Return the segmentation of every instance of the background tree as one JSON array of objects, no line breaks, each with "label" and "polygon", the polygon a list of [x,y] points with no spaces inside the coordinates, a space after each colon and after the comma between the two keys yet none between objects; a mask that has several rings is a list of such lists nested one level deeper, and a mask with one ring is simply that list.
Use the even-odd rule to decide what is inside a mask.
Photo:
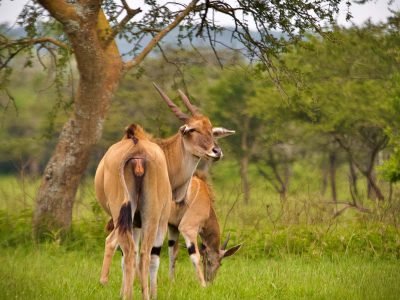
[{"label": "background tree", "polygon": [[258,173],[271,185],[280,196],[281,201],[286,199],[292,172],[292,167],[295,160],[296,152],[298,148],[295,136],[300,133],[294,121],[291,117],[286,96],[282,94],[278,87],[272,82],[270,78],[256,71],[252,80],[255,81],[255,95],[248,100],[249,113],[253,118],[258,119],[257,142],[252,145],[254,146],[252,161],[255,165]]},{"label": "background tree", "polygon": [[[34,44],[39,46],[36,50],[45,48],[57,58],[61,55],[64,59],[73,56],[76,61],[79,74],[79,82],[72,98],[73,111],[62,129],[56,148],[45,169],[42,182],[38,192],[36,210],[34,216],[34,231],[37,236],[42,232],[48,230],[66,230],[70,227],[74,198],[83,172],[87,165],[92,148],[98,141],[102,132],[104,120],[110,106],[110,102],[123,75],[128,71],[137,67],[168,33],[176,27],[180,26],[179,38],[191,38],[195,35],[205,35],[213,46],[216,42],[214,32],[221,29],[214,23],[213,12],[229,15],[233,20],[235,25],[231,36],[237,39],[247,48],[247,54],[264,62],[268,70],[272,70],[271,58],[285,48],[287,44],[301,39],[304,33],[310,29],[317,29],[323,21],[333,22],[334,13],[338,12],[338,1],[332,0],[305,3],[289,1],[272,2],[254,1],[238,1],[232,4],[226,1],[194,0],[186,4],[159,3],[158,1],[145,1],[141,8],[131,8],[125,0],[120,3],[112,1],[89,0],[83,1],[39,0],[26,6],[21,21],[28,35],[17,40],[11,40],[5,36],[1,36],[1,67],[4,76],[8,76],[12,67],[10,60],[22,51],[29,51]],[[117,36],[125,38],[132,46],[133,59],[124,62],[115,42]],[[271,30],[280,30],[286,34],[286,39],[273,36]],[[257,33],[251,32],[248,24],[254,22],[257,28]]]},{"label": "background tree", "polygon": [[[296,48],[293,52],[286,56],[287,63],[302,72],[307,88],[299,94],[294,94],[295,101],[303,107],[301,111],[306,112],[306,120],[312,124],[315,131],[332,137],[348,156],[350,168],[350,173],[353,183],[353,191],[356,191],[354,165],[366,179],[368,186],[368,196],[372,198],[385,199],[383,193],[377,182],[375,171],[378,160],[378,154],[387,147],[389,139],[387,132],[390,128],[396,127],[397,117],[391,99],[396,84],[393,79],[397,76],[399,70],[393,41],[397,37],[388,30],[389,23],[377,25],[368,23],[361,28],[355,27],[350,29],[336,28],[329,41],[323,41],[315,37],[310,37],[309,41],[305,41],[302,48]],[[298,116],[305,114],[301,112]]]},{"label": "background tree", "polygon": [[230,137],[230,143],[235,145],[231,150],[240,167],[240,177],[242,186],[243,200],[247,205],[250,199],[249,165],[257,150],[257,143],[263,128],[259,118],[253,116],[250,112],[250,100],[255,94],[255,85],[250,71],[243,68],[238,67],[228,70],[226,70],[219,80],[210,90],[210,95],[213,104],[212,113],[213,118],[218,120],[228,128],[233,128],[238,131],[234,136]]}]

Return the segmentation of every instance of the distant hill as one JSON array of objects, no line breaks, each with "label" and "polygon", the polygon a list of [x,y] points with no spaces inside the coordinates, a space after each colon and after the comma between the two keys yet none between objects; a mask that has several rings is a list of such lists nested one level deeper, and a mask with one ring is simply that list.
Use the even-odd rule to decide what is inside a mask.
[{"label": "distant hill", "polygon": [[[179,33],[179,29],[174,29],[162,40],[162,46],[176,48],[180,47],[189,49],[193,46],[197,48],[210,48],[210,41],[206,38],[196,37],[192,37],[192,41],[185,39],[182,40],[180,46],[178,41]],[[217,50],[228,49],[243,49],[244,45],[237,40],[232,38],[232,29],[227,28],[227,29],[217,33],[213,36],[218,42],[213,44]],[[0,32],[12,37],[21,37],[25,36],[25,30],[21,27],[8,28],[7,24],[0,24]],[[132,57],[131,51],[135,45],[126,41],[124,38],[118,38],[117,43],[120,50],[120,53],[124,55],[124,59],[128,59]],[[140,47],[136,50],[139,51],[152,39],[150,35],[141,40]],[[260,36],[258,32],[252,32],[253,36],[258,39]],[[282,33],[276,32],[272,34],[277,37],[282,36]]]},{"label": "distant hill", "polygon": [[[192,40],[186,39],[181,40],[181,45],[178,40],[179,34],[179,29],[174,29],[163,39],[162,44],[164,46],[175,48],[181,47],[185,49],[193,46],[197,48],[210,48],[210,43],[208,38],[192,37]],[[215,48],[219,50],[228,48],[237,49],[243,49],[243,44],[236,40],[232,38],[231,30],[228,29],[221,32],[215,34],[215,38],[218,42],[213,44]],[[134,46],[123,39],[118,39],[117,43],[122,54],[129,52],[132,48]],[[148,43],[152,39],[149,35],[141,41],[142,47]]]}]

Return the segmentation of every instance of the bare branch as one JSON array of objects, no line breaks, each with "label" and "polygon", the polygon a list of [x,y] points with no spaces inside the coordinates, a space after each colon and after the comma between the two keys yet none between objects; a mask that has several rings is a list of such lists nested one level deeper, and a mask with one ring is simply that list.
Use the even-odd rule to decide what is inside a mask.
[{"label": "bare branch", "polygon": [[335,212],[333,218],[336,218],[346,211],[348,208],[352,208],[357,210],[363,213],[370,213],[371,211],[367,208],[360,206],[359,205],[348,202],[338,202],[336,203],[334,202],[329,204],[344,204],[345,206],[341,209]]},{"label": "bare branch", "polygon": [[191,12],[195,9],[196,3],[200,0],[194,0],[180,13],[179,13],[175,20],[157,34],[153,38],[147,45],[139,55],[132,60],[125,63],[124,68],[125,72],[131,69],[141,63],[144,59],[159,42],[173,29],[180,24],[181,21]]},{"label": "bare branch", "polygon": [[217,52],[213,43],[212,44],[212,40],[210,30],[208,23],[206,23],[206,25],[207,33],[210,45],[214,54],[221,69],[223,68],[223,65]]},{"label": "bare branch", "polygon": [[271,176],[260,167],[257,168],[258,173],[262,176],[268,181],[270,182],[270,183],[277,192],[278,192],[279,194],[280,188],[276,183]]},{"label": "bare branch", "polygon": [[112,29],[112,31],[107,38],[105,43],[107,45],[116,37],[119,32],[124,29],[125,26],[133,17],[142,12],[141,8],[134,9],[130,8],[126,1],[122,0],[122,3],[126,12],[126,16]]},{"label": "bare branch", "polygon": [[62,42],[51,37],[41,37],[39,38],[27,38],[16,40],[10,40],[2,41],[2,45],[0,46],[0,50],[3,50],[9,48],[13,49],[15,51],[10,51],[10,53],[5,61],[0,66],[0,70],[6,67],[11,60],[20,52],[25,49],[35,44],[39,44],[41,45],[37,52],[42,48],[46,48],[50,53],[50,47],[45,45],[49,43],[61,48],[66,49],[70,49],[70,47]]},{"label": "bare branch", "polygon": [[28,47],[26,46],[24,46],[18,49],[14,52],[10,53],[10,54],[7,59],[6,59],[4,63],[1,63],[0,67],[0,71],[1,70],[7,67],[8,63],[21,51],[26,48]]},{"label": "bare branch", "polygon": [[[182,80],[183,85],[186,91],[187,89],[187,87],[184,73],[182,69],[181,68],[178,63],[170,60],[165,53],[164,49],[162,48],[160,44],[157,44],[157,48],[158,47],[160,51],[162,56],[167,63],[172,65],[175,66],[176,70],[179,74]],[[175,82],[175,79],[174,80]]]},{"label": "bare branch", "polygon": [[203,13],[202,18],[200,26],[198,31],[196,35],[197,36],[198,36],[202,35],[203,27],[204,29],[204,24],[207,24],[208,26],[207,19],[208,10],[210,6],[210,1],[208,0],[206,0],[205,4],[204,15]]},{"label": "bare branch", "polygon": [[66,49],[67,49],[71,48],[66,44],[54,38],[50,37],[42,37],[38,38],[32,38],[34,39],[26,38],[7,42],[0,48],[3,49],[19,45],[24,46],[29,46],[35,44],[39,44],[50,43],[58,47]]},{"label": "bare branch", "polygon": [[235,200],[232,204],[225,217],[224,223],[223,227],[222,232],[225,232],[226,225],[230,215],[233,210],[240,199],[242,194],[243,193],[237,193],[236,199]]},{"label": "bare branch", "polygon": [[40,50],[44,48],[44,49],[48,49],[42,45],[37,49],[36,54],[37,60],[38,60],[40,64],[43,68],[45,71],[47,68],[45,64],[42,59],[41,55],[40,54]]},{"label": "bare branch", "polygon": [[18,115],[19,112],[16,103],[14,96],[11,94],[7,88],[3,88],[3,90],[5,93],[8,99],[8,102],[4,105],[3,109],[3,113],[5,113],[7,110],[10,104],[11,103],[15,110],[17,115]]}]

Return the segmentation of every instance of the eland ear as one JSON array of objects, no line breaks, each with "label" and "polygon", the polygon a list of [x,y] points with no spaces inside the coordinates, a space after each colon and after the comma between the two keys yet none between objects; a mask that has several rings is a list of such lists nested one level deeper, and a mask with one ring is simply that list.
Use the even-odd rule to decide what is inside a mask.
[{"label": "eland ear", "polygon": [[180,131],[182,135],[184,135],[190,132],[194,131],[194,128],[191,127],[186,124],[184,125],[183,125],[179,128],[179,132]]},{"label": "eland ear", "polygon": [[220,138],[227,137],[227,136],[235,134],[236,132],[235,130],[231,130],[221,127],[214,127],[212,130],[214,138],[218,139]]},{"label": "eland ear", "polygon": [[240,245],[237,245],[228,249],[229,250],[223,250],[223,254],[222,258],[224,258],[234,255],[242,246],[242,244],[238,244]]}]

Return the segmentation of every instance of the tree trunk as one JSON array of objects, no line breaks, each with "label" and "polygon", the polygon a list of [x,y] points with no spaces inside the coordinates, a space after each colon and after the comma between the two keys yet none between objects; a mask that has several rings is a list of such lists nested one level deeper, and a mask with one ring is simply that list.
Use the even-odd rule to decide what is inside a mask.
[{"label": "tree trunk", "polygon": [[[45,169],[40,188],[39,188],[33,222],[33,232],[36,239],[41,238],[45,232],[64,232],[69,229],[72,219],[72,210],[75,197],[82,175],[87,166],[92,148],[101,137],[104,119],[110,105],[111,99],[121,77],[122,71],[122,62],[116,45],[113,41],[108,45],[104,45],[104,30],[109,25],[102,11],[98,9],[88,12],[75,23],[73,28],[67,28],[68,24],[64,23],[64,27],[73,48],[80,76],[79,86],[74,99],[74,110],[73,114],[63,127],[56,148]],[[48,11],[52,12],[51,2],[46,2]]]},{"label": "tree trunk", "polygon": [[284,183],[284,185],[282,185],[280,190],[279,191],[280,200],[283,201],[285,201],[287,198],[287,187]]},{"label": "tree trunk", "polygon": [[287,198],[288,189],[290,181],[291,173],[291,168],[288,162],[285,162],[284,165],[284,179],[282,182],[282,187],[280,195],[281,196],[281,200],[286,200]]},{"label": "tree trunk", "polygon": [[367,168],[364,174],[366,176],[367,180],[367,186],[368,198],[375,200],[376,199],[383,201],[384,197],[379,187],[376,182],[376,177],[374,168],[376,161],[376,159],[379,154],[379,151],[380,147],[378,144],[371,152],[370,160]]},{"label": "tree trunk", "polygon": [[337,159],[336,154],[335,152],[331,152],[329,155],[329,176],[331,189],[332,201],[336,203],[337,201],[337,196],[336,177],[336,161]]},{"label": "tree trunk", "polygon": [[359,193],[358,192],[357,182],[358,180],[357,176],[356,169],[353,162],[351,158],[349,158],[349,171],[350,175],[349,177],[350,185],[350,189],[351,189],[353,194],[357,197]]},{"label": "tree trunk", "polygon": [[375,200],[376,199],[382,201],[384,200],[384,196],[381,190],[377,184],[376,181],[376,177],[372,168],[372,171],[366,174],[367,180],[367,184],[368,198]]}]

